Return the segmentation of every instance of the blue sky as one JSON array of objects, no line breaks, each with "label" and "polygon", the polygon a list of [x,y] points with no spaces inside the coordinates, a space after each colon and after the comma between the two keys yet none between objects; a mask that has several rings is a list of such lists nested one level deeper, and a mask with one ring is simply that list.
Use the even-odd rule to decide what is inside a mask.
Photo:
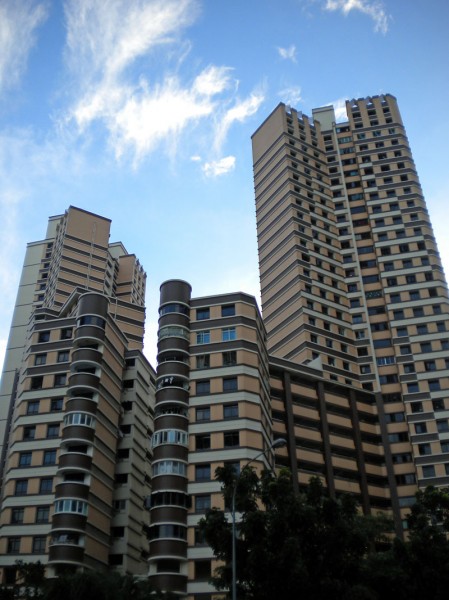
[{"label": "blue sky", "polygon": [[167,278],[184,278],[192,284],[194,296],[240,290],[259,295],[250,135],[281,100],[310,115],[312,108],[334,103],[341,118],[344,100],[389,92],[398,98],[445,268],[449,275],[448,195],[447,162],[449,75],[449,2],[443,0],[109,0],[0,0],[0,224],[2,240],[0,251],[0,349],[6,344],[26,243],[44,237],[47,219],[73,205],[112,218],[112,241],[121,240],[129,252],[136,253],[147,272],[147,321],[146,354],[154,365],[159,284]]}]

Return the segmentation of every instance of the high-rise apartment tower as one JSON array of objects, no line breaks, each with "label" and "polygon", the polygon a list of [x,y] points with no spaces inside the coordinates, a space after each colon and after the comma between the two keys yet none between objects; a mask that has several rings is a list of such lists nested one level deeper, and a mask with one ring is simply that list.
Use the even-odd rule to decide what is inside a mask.
[{"label": "high-rise apartment tower", "polygon": [[325,379],[376,392],[383,415],[378,413],[390,447],[400,509],[404,509],[413,502],[416,485],[449,485],[449,306],[447,288],[431,225],[402,120],[394,96],[383,95],[346,101],[347,121],[337,123],[332,106],[313,110],[313,119],[283,104],[279,105],[253,135],[253,150],[262,310],[268,337],[268,351],[272,356],[302,364],[321,365]]},{"label": "high-rise apartment tower", "polygon": [[50,218],[46,239],[28,245],[9,338],[2,381],[0,404],[2,455],[2,492],[0,522],[0,566],[3,583],[14,583],[16,560],[44,563],[49,577],[69,570],[117,568],[121,571],[144,575],[147,569],[149,515],[144,503],[150,492],[150,439],[154,398],[154,373],[143,355],[145,273],[134,255],[128,254],[121,243],[109,243],[110,220],[70,206],[65,214]]}]

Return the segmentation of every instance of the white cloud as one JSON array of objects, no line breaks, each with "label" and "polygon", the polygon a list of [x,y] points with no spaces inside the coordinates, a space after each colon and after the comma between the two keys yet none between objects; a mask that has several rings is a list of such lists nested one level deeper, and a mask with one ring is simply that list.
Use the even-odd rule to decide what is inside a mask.
[{"label": "white cloud", "polygon": [[262,92],[255,91],[246,99],[241,101],[237,101],[232,108],[226,110],[222,118],[218,120],[218,123],[216,129],[214,146],[217,152],[219,151],[229,130],[233,123],[238,122],[242,123],[249,117],[255,114],[261,105],[264,99],[264,96]]},{"label": "white cloud", "polygon": [[278,47],[277,49],[279,54],[279,55],[282,59],[291,60],[291,61],[296,63],[296,49],[295,45],[291,45],[287,48]]},{"label": "white cloud", "polygon": [[[237,86],[231,75],[232,69],[226,66],[209,65],[186,82],[179,75],[179,64],[184,61],[187,44],[180,39],[183,30],[194,22],[198,13],[198,0],[119,0],[99,2],[92,0],[66,0],[67,36],[67,60],[74,78],[74,83],[79,90],[77,99],[65,119],[65,124],[75,124],[78,133],[83,133],[96,122],[106,128],[110,144],[117,159],[131,157],[135,166],[147,155],[163,143],[169,155],[174,155],[178,146],[179,136],[190,126],[197,126],[200,121],[209,118],[219,125],[209,127],[207,135],[215,135],[213,147],[217,150],[225,138],[231,124],[235,121],[242,121],[257,110],[262,101],[255,93],[228,110]],[[164,44],[164,53],[159,58],[153,81],[149,70],[150,58]],[[178,59],[178,67],[170,70],[168,64],[173,57]]]},{"label": "white cloud", "polygon": [[376,0],[326,0],[325,10],[332,11],[340,10],[344,15],[348,15],[353,10],[357,10],[370,17],[375,22],[375,30],[385,34],[388,30],[389,17],[386,12],[383,2]]},{"label": "white cloud", "polygon": [[298,105],[302,101],[301,92],[301,88],[298,86],[292,86],[279,91],[278,95],[285,104],[292,106]]},{"label": "white cloud", "polygon": [[228,156],[223,158],[216,161],[208,162],[203,165],[202,169],[204,173],[207,177],[215,177],[226,174],[234,169],[236,160],[234,156]]},{"label": "white cloud", "polygon": [[190,157],[190,160],[193,162],[201,162],[202,160],[201,156],[197,155],[194,155]]},{"label": "white cloud", "polygon": [[329,103],[329,104],[333,105],[335,113],[336,122],[340,122],[349,120],[348,119],[348,118],[346,110],[346,100],[345,98],[341,98]]},{"label": "white cloud", "polygon": [[0,4],[0,93],[17,85],[26,66],[28,56],[36,40],[36,29],[45,21],[48,11],[46,2],[35,3],[30,0],[3,0]]}]

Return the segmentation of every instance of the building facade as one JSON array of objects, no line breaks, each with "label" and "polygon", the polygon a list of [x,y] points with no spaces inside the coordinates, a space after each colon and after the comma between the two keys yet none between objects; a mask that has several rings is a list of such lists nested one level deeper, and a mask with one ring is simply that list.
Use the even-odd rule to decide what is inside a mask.
[{"label": "building facade", "polygon": [[14,582],[16,561],[33,562],[39,560],[46,565],[47,576],[53,576],[68,570],[113,568],[142,575],[146,572],[149,547],[147,539],[149,516],[143,502],[150,494],[150,440],[153,416],[155,374],[143,354],[145,273],[134,255],[129,255],[121,243],[109,244],[110,220],[70,206],[65,214],[50,219],[46,239],[28,246],[9,339],[2,382],[0,410],[2,419],[2,495],[0,521],[0,565],[3,583]]},{"label": "building facade", "polygon": [[321,363],[324,377],[330,382],[339,382],[380,395],[377,411],[391,454],[399,507],[404,518],[418,485],[449,485],[449,306],[447,288],[429,217],[396,99],[389,95],[346,101],[347,121],[336,123],[333,107],[315,109],[312,119],[283,104],[278,106],[253,135],[254,172],[263,317],[268,337],[268,350],[271,356],[303,365]]}]

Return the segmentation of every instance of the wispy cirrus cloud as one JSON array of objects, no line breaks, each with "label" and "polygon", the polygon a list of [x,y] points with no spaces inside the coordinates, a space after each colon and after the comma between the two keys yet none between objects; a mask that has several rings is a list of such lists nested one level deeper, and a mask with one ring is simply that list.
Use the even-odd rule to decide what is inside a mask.
[{"label": "wispy cirrus cloud", "polygon": [[288,48],[278,47],[277,48],[278,53],[281,58],[287,60],[291,60],[291,61],[296,63],[297,62],[296,53],[296,49],[295,45],[290,45]]},{"label": "wispy cirrus cloud", "polygon": [[3,0],[0,4],[0,94],[18,84],[25,69],[29,54],[36,41],[36,29],[47,19],[48,9],[47,2],[34,2],[30,0]]},{"label": "wispy cirrus cloud", "polygon": [[326,0],[324,8],[329,11],[341,11],[346,16],[352,11],[358,11],[370,17],[375,22],[375,30],[384,34],[387,34],[390,19],[386,11],[384,4],[379,0]]},{"label": "wispy cirrus cloud", "polygon": [[348,120],[346,109],[346,98],[340,98],[329,103],[326,105],[331,105],[334,107],[336,122],[342,122]]},{"label": "wispy cirrus cloud", "polygon": [[246,100],[237,100],[231,108],[225,110],[222,117],[218,119],[216,129],[214,146],[217,151],[219,151],[231,126],[236,122],[242,123],[248,118],[256,113],[264,100],[264,95],[262,91],[254,91]]},{"label": "wispy cirrus cloud", "polygon": [[278,92],[278,96],[280,97],[282,102],[289,105],[294,106],[300,103],[302,99],[301,92],[301,88],[298,86],[291,86],[286,88],[285,88]]},{"label": "wispy cirrus cloud", "polygon": [[[211,145],[216,149],[223,141],[232,122],[244,120],[245,115],[253,114],[260,104],[253,95],[244,101],[235,100],[236,83],[232,77],[232,68],[225,66],[208,65],[195,74],[182,78],[181,67],[185,58],[186,43],[182,39],[182,32],[195,21],[199,12],[198,0],[120,0],[100,2],[89,0],[66,0],[67,38],[67,62],[80,92],[66,116],[65,124],[75,124],[80,134],[97,122],[106,128],[110,145],[117,159],[130,155],[135,166],[147,155],[163,144],[170,155],[176,152],[180,135],[189,127],[195,127],[207,118],[213,121],[207,132],[214,137]],[[156,52],[158,61],[157,69],[151,65]],[[163,56],[158,51],[163,45],[165,50]]]},{"label": "wispy cirrus cloud", "polygon": [[216,177],[225,174],[235,169],[236,158],[233,156],[228,156],[218,160],[205,163],[202,167],[203,173],[208,177]]}]

